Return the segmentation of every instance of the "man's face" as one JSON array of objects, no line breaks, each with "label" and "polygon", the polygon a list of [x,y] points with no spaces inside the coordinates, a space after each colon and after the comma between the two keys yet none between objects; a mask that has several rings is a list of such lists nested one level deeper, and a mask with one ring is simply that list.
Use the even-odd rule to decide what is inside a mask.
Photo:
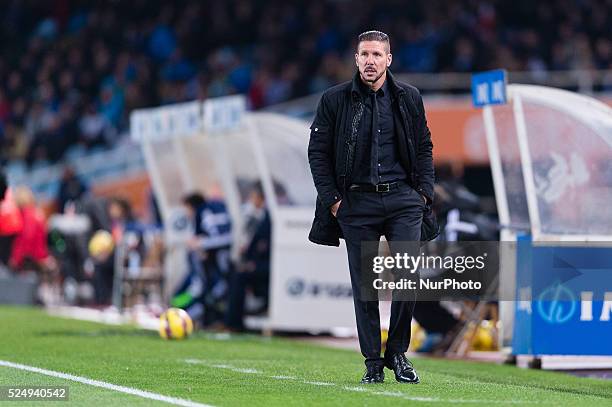
[{"label": "man's face", "polygon": [[361,76],[363,80],[369,83],[375,83],[386,71],[387,67],[391,64],[392,56],[388,51],[386,43],[378,41],[363,41],[359,43],[357,52],[355,55],[356,62]]},{"label": "man's face", "polygon": [[258,209],[264,207],[265,202],[264,198],[259,191],[251,191],[249,198],[250,202]]}]

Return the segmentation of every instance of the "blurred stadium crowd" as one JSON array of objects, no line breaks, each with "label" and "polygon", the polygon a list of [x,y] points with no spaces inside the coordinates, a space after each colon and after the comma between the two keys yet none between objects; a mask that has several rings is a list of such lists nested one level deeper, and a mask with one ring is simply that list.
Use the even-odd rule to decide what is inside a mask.
[{"label": "blurred stadium crowd", "polygon": [[204,2],[186,0],[169,2],[152,0],[112,1],[59,0],[47,2],[10,0],[0,3],[0,39],[3,45],[0,58],[0,162],[25,159],[30,166],[60,160],[68,149],[113,145],[127,132],[129,111],[136,108],[237,93],[247,94],[251,107],[256,109],[320,91],[349,77],[353,69],[352,56],[356,34],[372,26],[390,33],[395,60],[392,68],[397,72],[469,72],[502,66],[511,71],[530,71],[539,76],[550,70],[612,69],[612,3],[608,0],[516,0],[402,1],[326,0],[281,2],[239,0]]}]

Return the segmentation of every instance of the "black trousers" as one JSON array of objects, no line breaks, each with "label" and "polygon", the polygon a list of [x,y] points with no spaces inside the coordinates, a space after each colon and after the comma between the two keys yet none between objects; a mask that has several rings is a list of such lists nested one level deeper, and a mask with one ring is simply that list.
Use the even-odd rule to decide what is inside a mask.
[{"label": "black trousers", "polygon": [[[398,188],[385,193],[349,191],[344,197],[336,214],[346,242],[358,333],[361,352],[365,358],[366,365],[381,365],[385,362],[381,355],[381,340],[379,302],[363,296],[361,291],[363,256],[368,257],[376,254],[362,252],[362,241],[377,242],[383,234],[389,243],[393,255],[394,247],[393,242],[407,241],[416,242],[420,241],[420,230],[425,203],[422,196],[407,184],[403,184]],[[385,352],[386,356],[407,351],[410,340],[410,329],[416,297],[411,300],[392,300],[388,339]],[[365,273],[373,273],[370,269]]]}]

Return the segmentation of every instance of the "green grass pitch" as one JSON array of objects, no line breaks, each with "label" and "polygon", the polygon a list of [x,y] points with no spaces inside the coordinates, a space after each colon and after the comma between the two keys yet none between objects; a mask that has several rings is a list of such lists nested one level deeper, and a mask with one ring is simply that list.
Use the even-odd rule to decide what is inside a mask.
[{"label": "green grass pitch", "polygon": [[[51,370],[214,406],[281,406],[328,405],[332,406],[361,405],[373,406],[392,405],[454,406],[523,405],[612,406],[612,381],[578,378],[569,375],[481,363],[423,358],[412,359],[421,377],[421,385],[398,384],[388,369],[384,385],[360,385],[359,380],[363,371],[361,355],[353,351],[331,349],[279,338],[263,338],[251,335],[220,335],[198,332],[186,341],[162,341],[155,332],[124,326],[119,327],[53,317],[38,309],[0,307],[0,360]],[[96,406],[157,405],[167,404],[111,390],[0,365],[0,386],[19,385],[69,386],[69,402],[47,402],[56,406],[78,405]],[[42,406],[44,402],[0,402],[0,404],[22,406]]]}]

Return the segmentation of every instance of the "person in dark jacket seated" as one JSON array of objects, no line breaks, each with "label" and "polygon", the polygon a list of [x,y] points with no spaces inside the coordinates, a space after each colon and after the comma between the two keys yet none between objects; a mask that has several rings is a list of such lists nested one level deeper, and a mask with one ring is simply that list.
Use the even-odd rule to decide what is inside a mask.
[{"label": "person in dark jacket seated", "polygon": [[230,256],[231,248],[233,241],[231,218],[224,202],[195,192],[187,195],[183,198],[183,203],[193,223],[193,236],[187,241],[188,259],[190,270],[174,294],[170,305],[186,310],[194,321],[200,321],[203,327],[209,327],[218,323],[224,316],[226,307],[229,283],[228,279],[233,267]]},{"label": "person in dark jacket seated", "polygon": [[246,224],[247,234],[250,238],[242,252],[240,265],[230,279],[229,298],[228,308],[225,318],[225,324],[228,329],[240,331],[244,329],[245,300],[247,288],[252,289],[259,296],[263,296],[267,305],[269,280],[271,233],[271,224],[269,214],[265,207],[265,202],[261,184],[256,183],[249,196],[250,212],[249,219]]}]

